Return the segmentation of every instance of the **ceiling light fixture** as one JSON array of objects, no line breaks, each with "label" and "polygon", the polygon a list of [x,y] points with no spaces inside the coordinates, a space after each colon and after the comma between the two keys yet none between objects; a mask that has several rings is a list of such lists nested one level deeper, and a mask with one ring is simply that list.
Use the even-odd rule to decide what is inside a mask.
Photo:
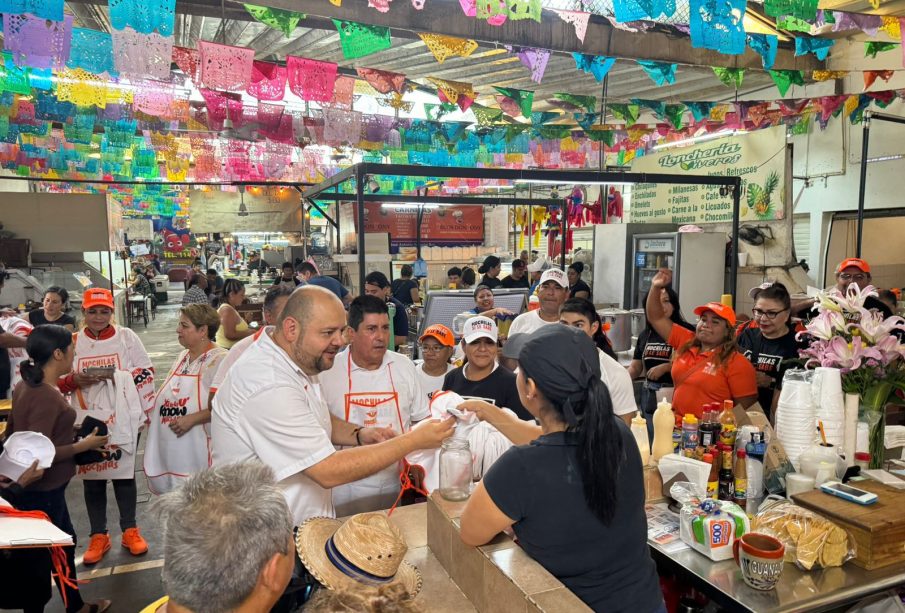
[{"label": "ceiling light fixture", "polygon": [[700,143],[718,139],[729,136],[734,136],[746,134],[747,130],[726,130],[722,131],[706,134],[671,142],[659,144],[652,148],[653,152],[681,146]]},{"label": "ceiling light fixture", "polygon": [[872,163],[905,159],[905,154],[892,154],[890,155],[880,156],[867,159],[867,163]]}]

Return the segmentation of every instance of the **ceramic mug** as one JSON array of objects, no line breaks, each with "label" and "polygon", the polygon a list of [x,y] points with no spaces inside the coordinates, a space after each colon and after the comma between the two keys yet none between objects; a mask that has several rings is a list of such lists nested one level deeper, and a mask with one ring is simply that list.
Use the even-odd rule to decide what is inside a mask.
[{"label": "ceramic mug", "polygon": [[759,533],[747,533],[733,543],[733,553],[736,563],[740,566],[743,579],[746,584],[754,589],[767,591],[774,588],[782,573],[784,561],[784,546],[782,542],[771,536]]}]

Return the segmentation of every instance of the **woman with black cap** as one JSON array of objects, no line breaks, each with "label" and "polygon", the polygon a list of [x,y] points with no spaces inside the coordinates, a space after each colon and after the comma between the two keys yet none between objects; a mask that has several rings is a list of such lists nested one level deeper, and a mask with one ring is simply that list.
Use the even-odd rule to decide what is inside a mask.
[{"label": "woman with black cap", "polygon": [[484,260],[477,272],[483,275],[479,285],[484,285],[492,289],[500,286],[501,282],[499,275],[501,271],[501,260],[498,256],[489,255]]},{"label": "woman with black cap", "polygon": [[535,332],[519,353],[518,391],[523,405],[540,422],[541,434],[529,444],[511,448],[496,461],[474,491],[461,517],[461,538],[467,545],[484,546],[502,530],[512,527],[524,550],[595,611],[665,612],[656,569],[648,549],[642,462],[629,428],[614,415],[609,393],[601,378],[597,348],[587,334],[566,326],[547,326]]},{"label": "woman with black cap", "polygon": [[585,266],[583,262],[578,261],[573,263],[568,267],[567,274],[569,282],[569,286],[570,298],[583,298],[591,301],[591,287],[584,281],[581,278]]}]

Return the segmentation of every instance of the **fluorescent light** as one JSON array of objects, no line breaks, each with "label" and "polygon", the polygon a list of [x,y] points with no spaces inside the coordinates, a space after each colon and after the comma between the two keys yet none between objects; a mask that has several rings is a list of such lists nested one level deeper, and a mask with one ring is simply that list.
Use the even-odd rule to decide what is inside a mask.
[{"label": "fluorescent light", "polygon": [[454,206],[452,204],[440,203],[429,203],[425,204],[413,203],[382,203],[380,208],[393,209],[411,209],[416,210],[420,207],[424,209],[436,209],[442,207]]},{"label": "fluorescent light", "polygon": [[706,134],[676,141],[657,145],[652,148],[653,151],[657,151],[675,147],[713,140],[729,136],[733,136],[746,134],[747,130],[726,130],[713,133]]},{"label": "fluorescent light", "polygon": [[618,182],[596,181],[587,181],[583,180],[579,181],[563,181],[536,179],[516,179],[513,181],[517,184],[540,184],[561,186],[592,185],[625,186],[635,184],[632,182]]},{"label": "fluorescent light", "polygon": [[871,163],[889,161],[897,160],[905,158],[905,154],[895,154],[891,155],[881,156],[867,159],[867,163]]}]

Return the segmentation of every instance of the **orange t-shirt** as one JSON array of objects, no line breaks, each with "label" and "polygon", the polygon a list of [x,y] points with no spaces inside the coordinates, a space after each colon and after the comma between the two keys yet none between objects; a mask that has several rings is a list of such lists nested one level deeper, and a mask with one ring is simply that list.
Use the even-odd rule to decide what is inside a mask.
[{"label": "orange t-shirt", "polygon": [[[678,422],[685,413],[692,413],[701,418],[703,404],[718,402],[721,407],[724,400],[758,395],[755,370],[749,361],[740,353],[736,352],[728,361],[718,366],[712,362],[713,352],[709,351],[701,353],[699,348],[692,348],[674,360],[671,371],[675,387],[673,402],[673,408]],[[668,342],[673,348],[677,349],[694,338],[694,332],[678,325],[673,325]]]}]

